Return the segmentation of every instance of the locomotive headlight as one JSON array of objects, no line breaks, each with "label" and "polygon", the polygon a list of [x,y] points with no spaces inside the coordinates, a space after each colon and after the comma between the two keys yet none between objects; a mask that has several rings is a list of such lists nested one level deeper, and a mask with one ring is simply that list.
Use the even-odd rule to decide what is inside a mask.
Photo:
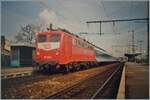
[{"label": "locomotive headlight", "polygon": [[37,52],[37,55],[40,55],[40,52]]},{"label": "locomotive headlight", "polygon": [[60,52],[56,52],[56,55],[60,54],[58,53]]},{"label": "locomotive headlight", "polygon": [[44,56],[44,59],[51,59],[53,57],[49,56]]}]

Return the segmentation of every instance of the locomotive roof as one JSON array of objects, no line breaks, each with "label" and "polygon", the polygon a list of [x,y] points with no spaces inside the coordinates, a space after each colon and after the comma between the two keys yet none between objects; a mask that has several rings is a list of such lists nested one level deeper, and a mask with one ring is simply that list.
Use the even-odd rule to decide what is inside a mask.
[{"label": "locomotive roof", "polygon": [[70,34],[74,36],[83,40],[84,41],[85,41],[95,47],[101,50],[106,52],[106,50],[104,50],[104,49],[97,46],[86,40],[75,34],[70,32],[69,31],[64,29],[61,29],[59,30]]},{"label": "locomotive roof", "polygon": [[[92,43],[86,40],[75,34],[70,32],[69,31],[65,29],[59,29],[61,28],[57,29],[53,29],[48,32],[53,31],[59,31],[67,33],[72,35],[76,37],[81,39],[81,40],[85,41],[94,47],[101,50],[106,52],[106,50],[104,50],[104,49],[99,47]],[[42,33],[43,33],[43,32],[42,31]]]}]

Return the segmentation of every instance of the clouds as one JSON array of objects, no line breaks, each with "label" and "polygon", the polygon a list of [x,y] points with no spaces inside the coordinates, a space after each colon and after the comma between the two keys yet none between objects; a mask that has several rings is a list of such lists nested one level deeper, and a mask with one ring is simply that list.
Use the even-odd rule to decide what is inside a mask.
[{"label": "clouds", "polygon": [[[99,32],[99,25],[95,25],[93,24],[89,26],[91,27],[87,27],[86,21],[101,19],[106,18],[104,17],[105,15],[103,9],[101,6],[101,2],[100,2],[96,0],[86,0],[86,2],[85,4],[85,0],[81,0],[73,1],[68,0],[64,1],[59,0],[57,1],[46,1],[42,2],[42,6],[43,4],[45,7],[38,15],[43,24],[47,24],[52,23],[54,27],[58,27],[65,28],[74,33],[85,32],[91,32],[89,33],[95,32],[93,33]],[[110,25],[107,25],[107,27],[103,27],[103,32],[104,30],[111,31]],[[58,5],[59,3],[59,7]]]},{"label": "clouds", "polygon": [[[84,32],[95,33],[99,32],[100,28],[99,29],[99,24],[90,24],[88,28],[86,22],[86,21],[99,20],[121,19],[131,17],[129,18],[146,16],[147,12],[145,4],[147,3],[143,2],[141,5],[141,2],[129,2],[122,2],[114,1],[112,2],[96,0],[42,0],[34,2],[29,1],[25,2],[10,2],[2,3],[2,33],[5,34],[5,32],[9,39],[10,34],[16,33],[19,29],[20,25],[24,25],[30,23],[39,24],[43,24],[44,29],[49,26],[50,23],[52,23],[54,28],[64,28],[76,34],[80,32]],[[109,50],[110,52],[111,45],[112,45],[116,44],[115,40],[118,39],[118,43],[123,44],[127,43],[127,34],[128,30],[133,29],[139,33],[140,34],[135,34],[135,39],[137,38],[143,40],[147,39],[145,34],[143,34],[146,30],[145,25],[147,24],[137,24],[129,22],[125,22],[121,23],[115,23],[115,26],[113,26],[113,23],[103,23],[101,29],[103,34],[104,33],[114,33],[113,28],[117,33],[121,33],[121,34],[120,38],[113,35],[105,35],[107,34],[100,36],[102,37],[95,35],[87,35],[82,37],[86,38],[91,41],[95,44]],[[140,29],[142,27],[144,28],[139,31],[136,29]]]},{"label": "clouds", "polygon": [[58,23],[58,19],[56,13],[54,11],[50,10],[50,11],[46,9],[44,9],[44,10],[40,12],[38,16],[39,16],[39,17],[43,23],[48,25],[50,23],[54,23],[54,24]]},{"label": "clouds", "polygon": [[70,30],[72,32],[79,33],[77,32],[85,31],[86,30],[84,26],[83,27],[83,23],[80,23],[80,22],[68,19],[66,19],[60,18],[60,17],[55,11],[51,10],[44,8],[46,9],[44,9],[40,12],[39,12],[38,16],[40,20],[42,23],[43,24],[48,26],[51,22],[53,24],[54,28],[64,28]]}]

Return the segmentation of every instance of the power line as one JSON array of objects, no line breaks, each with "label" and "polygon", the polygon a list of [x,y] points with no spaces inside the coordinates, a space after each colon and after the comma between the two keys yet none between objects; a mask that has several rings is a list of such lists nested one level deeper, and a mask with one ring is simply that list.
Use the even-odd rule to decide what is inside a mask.
[{"label": "power line", "polygon": [[[91,35],[95,34],[93,35],[100,35],[100,33],[90,33],[82,32],[78,34],[82,35],[81,34]],[[102,33],[101,31],[101,34],[113,34],[111,33]],[[114,33],[117,34],[121,34],[119,33]]]},{"label": "power line", "polygon": [[122,19],[114,20],[116,19],[112,20],[107,20],[95,21],[88,21],[85,23],[102,23],[115,22],[119,22],[128,21],[141,20],[148,20],[150,18],[137,18],[133,19]]},{"label": "power line", "polygon": [[116,19],[111,20],[107,20],[93,21],[89,21],[85,22],[88,24],[93,23],[99,23],[100,25],[100,36],[101,34],[101,24],[103,23],[116,22],[120,22],[129,21],[142,20],[148,20],[150,18],[136,18],[134,19],[122,19],[114,20]]}]

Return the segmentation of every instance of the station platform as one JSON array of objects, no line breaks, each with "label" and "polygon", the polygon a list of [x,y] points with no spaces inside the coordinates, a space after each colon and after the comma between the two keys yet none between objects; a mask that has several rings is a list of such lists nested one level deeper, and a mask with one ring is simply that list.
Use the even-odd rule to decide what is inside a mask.
[{"label": "station platform", "polygon": [[1,69],[1,77],[2,79],[7,78],[19,77],[23,76],[27,76],[31,75],[32,71],[33,71],[33,67],[31,65],[30,67],[26,67],[14,68],[5,68]]},{"label": "station platform", "polygon": [[125,65],[125,98],[128,99],[148,99],[149,97],[149,66],[145,64],[140,64],[127,62]]}]

